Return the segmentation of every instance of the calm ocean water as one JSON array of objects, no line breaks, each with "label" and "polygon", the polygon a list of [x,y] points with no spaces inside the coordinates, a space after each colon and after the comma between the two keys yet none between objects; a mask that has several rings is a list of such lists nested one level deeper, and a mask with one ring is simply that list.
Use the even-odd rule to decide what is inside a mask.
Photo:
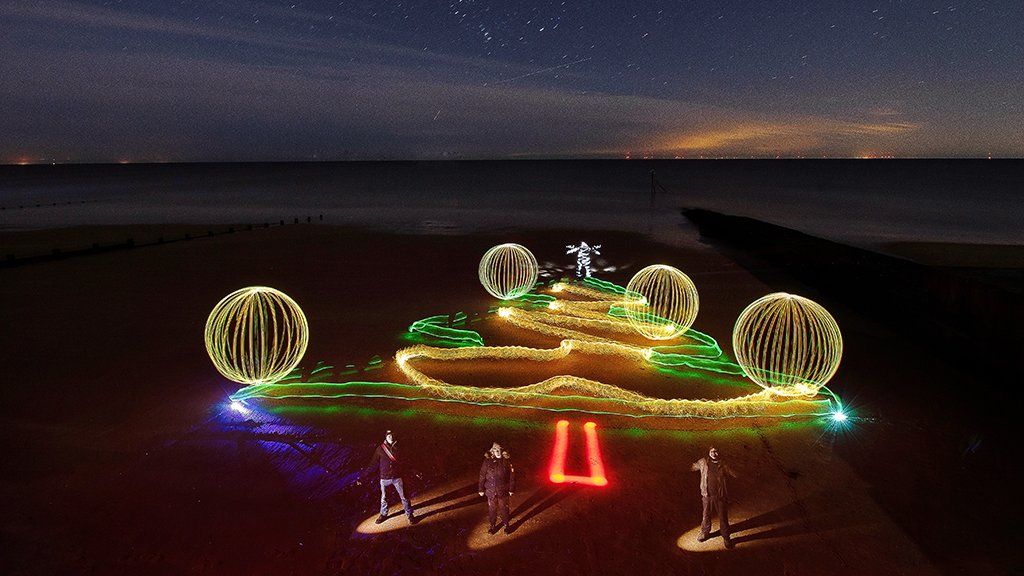
[{"label": "calm ocean water", "polygon": [[[457,233],[524,228],[604,229],[639,231],[669,242],[694,243],[696,235],[679,213],[680,206],[701,207],[760,219],[846,243],[865,246],[904,241],[1024,244],[1024,163],[1016,161],[820,161],[608,161],[604,160],[299,164],[47,166],[0,167],[0,230],[17,230],[90,225],[163,223],[227,224],[263,222],[324,214],[324,222],[416,233]],[[658,184],[652,200],[651,170]]]}]

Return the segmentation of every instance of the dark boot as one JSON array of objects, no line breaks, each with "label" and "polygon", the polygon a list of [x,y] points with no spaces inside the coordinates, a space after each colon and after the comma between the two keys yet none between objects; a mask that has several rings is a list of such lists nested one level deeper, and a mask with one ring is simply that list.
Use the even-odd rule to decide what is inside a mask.
[{"label": "dark boot", "polygon": [[375,524],[380,524],[384,522],[387,518],[386,516],[382,515],[375,519]]}]

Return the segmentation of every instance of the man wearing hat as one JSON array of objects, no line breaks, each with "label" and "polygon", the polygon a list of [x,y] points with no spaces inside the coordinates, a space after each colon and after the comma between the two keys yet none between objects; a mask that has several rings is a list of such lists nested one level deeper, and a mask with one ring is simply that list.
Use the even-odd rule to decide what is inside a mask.
[{"label": "man wearing hat", "polygon": [[381,495],[380,514],[375,523],[380,524],[386,520],[389,508],[386,495],[386,488],[392,485],[398,494],[402,503],[406,515],[411,525],[415,521],[412,508],[404,493],[397,441],[392,431],[387,429],[384,441],[376,449],[367,470],[371,472],[374,467],[379,467]]},{"label": "man wearing hat", "polygon": [[488,504],[489,533],[494,535],[497,531],[497,516],[500,511],[506,534],[510,533],[509,497],[513,494],[515,481],[514,469],[510,462],[508,453],[503,451],[498,443],[494,442],[490,450],[485,453],[485,459],[480,470],[478,486],[478,492],[480,496],[486,496]]}]

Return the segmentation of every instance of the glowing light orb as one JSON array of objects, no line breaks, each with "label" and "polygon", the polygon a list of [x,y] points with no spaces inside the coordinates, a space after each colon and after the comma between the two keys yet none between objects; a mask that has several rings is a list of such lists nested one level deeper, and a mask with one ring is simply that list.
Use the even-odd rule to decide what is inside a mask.
[{"label": "glowing light orb", "polygon": [[514,299],[529,293],[536,283],[538,276],[538,263],[533,254],[526,248],[518,244],[507,243],[492,247],[485,254],[479,264],[479,279],[487,292],[499,299],[506,300]]},{"label": "glowing light orb", "polygon": [[308,324],[303,311],[289,296],[273,288],[254,286],[238,290],[225,297],[215,306],[207,320],[205,331],[206,349],[217,370],[230,380],[247,385],[273,383],[288,375],[301,361],[308,343]]},{"label": "glowing light orb", "polygon": [[627,319],[636,331],[647,338],[655,340],[666,340],[676,338],[688,330],[697,316],[699,305],[698,293],[692,280],[684,273],[673,267],[665,265],[652,265],[641,270],[631,279],[626,288],[627,297],[623,307]]},{"label": "glowing light orb", "polygon": [[843,346],[841,333],[835,320],[822,306],[804,297],[783,293],[773,293],[756,300],[742,311],[733,329],[733,347],[737,362],[752,381],[777,394],[788,396],[813,396],[834,375],[840,363]]}]

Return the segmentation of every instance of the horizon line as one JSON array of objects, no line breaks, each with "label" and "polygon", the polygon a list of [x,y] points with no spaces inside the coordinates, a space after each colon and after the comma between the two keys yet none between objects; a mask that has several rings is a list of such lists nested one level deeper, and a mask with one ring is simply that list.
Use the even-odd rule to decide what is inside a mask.
[{"label": "horizon line", "polygon": [[583,161],[656,161],[660,162],[681,161],[784,161],[805,160],[809,161],[832,160],[925,160],[929,161],[946,160],[950,161],[985,160],[1024,160],[1023,156],[917,156],[863,155],[859,156],[691,156],[687,157],[647,156],[523,156],[444,158],[400,158],[324,159],[298,159],[174,160],[107,160],[85,161],[25,160],[0,162],[0,167],[79,166],[127,166],[178,165],[193,164],[197,165],[252,164],[330,164],[361,163],[476,162]]}]

